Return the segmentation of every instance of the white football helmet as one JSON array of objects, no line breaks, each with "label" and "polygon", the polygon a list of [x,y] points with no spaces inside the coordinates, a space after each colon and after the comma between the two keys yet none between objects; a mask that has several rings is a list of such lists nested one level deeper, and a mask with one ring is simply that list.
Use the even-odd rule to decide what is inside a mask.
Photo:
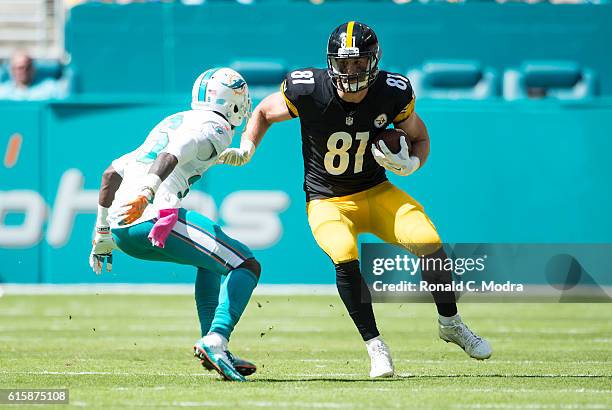
[{"label": "white football helmet", "polygon": [[249,94],[248,86],[242,76],[237,72],[229,68],[214,68],[206,71],[199,76],[194,83],[192,91],[192,102],[191,107],[195,110],[211,110],[216,111],[225,116],[229,123],[235,127],[239,127],[245,118],[249,119],[251,112],[251,100]]}]

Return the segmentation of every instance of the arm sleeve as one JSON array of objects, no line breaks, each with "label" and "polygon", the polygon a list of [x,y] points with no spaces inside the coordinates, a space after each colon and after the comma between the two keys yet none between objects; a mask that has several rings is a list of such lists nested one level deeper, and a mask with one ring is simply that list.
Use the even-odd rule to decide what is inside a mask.
[{"label": "arm sleeve", "polygon": [[111,164],[115,171],[123,178],[124,176],[124,171],[126,167],[130,160],[134,157],[135,153],[135,151],[126,154],[114,160],[113,160]]},{"label": "arm sleeve", "polygon": [[395,116],[393,120],[394,126],[406,120],[414,112],[415,104],[415,96],[412,87],[408,81],[406,90],[403,90],[401,94],[398,97],[398,101],[396,107],[396,112]]},{"label": "arm sleeve", "polygon": [[200,141],[200,136],[195,133],[190,132],[188,133],[173,132],[174,135],[170,135],[169,142],[164,151],[165,152],[173,155],[177,158],[179,166],[189,162],[195,158],[198,152],[198,145]]}]

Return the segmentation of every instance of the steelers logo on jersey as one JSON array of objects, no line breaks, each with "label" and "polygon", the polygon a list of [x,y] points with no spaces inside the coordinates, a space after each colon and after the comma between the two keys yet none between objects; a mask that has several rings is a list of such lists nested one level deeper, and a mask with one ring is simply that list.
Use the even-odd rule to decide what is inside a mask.
[{"label": "steelers logo on jersey", "polygon": [[374,123],[375,127],[378,128],[382,128],[387,124],[388,118],[386,114],[384,112],[377,117],[375,118]]}]

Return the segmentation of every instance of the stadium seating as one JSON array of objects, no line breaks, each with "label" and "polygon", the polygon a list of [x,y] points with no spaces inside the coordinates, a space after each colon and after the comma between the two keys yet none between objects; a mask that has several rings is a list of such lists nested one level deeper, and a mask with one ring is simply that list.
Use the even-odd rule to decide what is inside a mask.
[{"label": "stadium seating", "polygon": [[231,68],[241,73],[249,85],[252,98],[256,99],[263,98],[270,93],[278,90],[279,85],[282,81],[285,75],[289,70],[286,63],[282,60],[258,59],[245,59],[233,61],[230,65]]},{"label": "stadium seating", "polygon": [[529,98],[549,98],[563,100],[578,100],[591,98],[599,94],[597,78],[593,70],[582,67],[577,62],[549,60],[545,61],[526,61],[517,69],[509,69],[504,72],[503,95],[506,100],[517,100]]},{"label": "stadium seating", "polygon": [[465,99],[480,100],[494,97],[499,95],[498,77],[496,71],[490,68],[483,68],[479,62],[468,60],[437,60],[425,62],[420,69],[411,70],[408,74],[416,94],[421,98],[444,99]]}]

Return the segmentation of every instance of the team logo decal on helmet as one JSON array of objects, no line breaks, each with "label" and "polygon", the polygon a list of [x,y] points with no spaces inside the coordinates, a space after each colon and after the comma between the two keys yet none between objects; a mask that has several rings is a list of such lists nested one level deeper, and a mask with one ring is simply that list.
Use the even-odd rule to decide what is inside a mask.
[{"label": "team logo decal on helmet", "polygon": [[360,22],[351,21],[338,26],[331,34],[328,41],[327,52],[328,72],[335,87],[344,92],[356,92],[367,88],[376,80],[378,73],[378,63],[382,55],[376,35],[370,27]]},{"label": "team logo decal on helmet", "polygon": [[247,90],[246,83],[244,79],[241,78],[243,77],[237,76],[230,76],[229,81],[223,85],[225,85],[233,90],[237,94],[244,94]]}]

